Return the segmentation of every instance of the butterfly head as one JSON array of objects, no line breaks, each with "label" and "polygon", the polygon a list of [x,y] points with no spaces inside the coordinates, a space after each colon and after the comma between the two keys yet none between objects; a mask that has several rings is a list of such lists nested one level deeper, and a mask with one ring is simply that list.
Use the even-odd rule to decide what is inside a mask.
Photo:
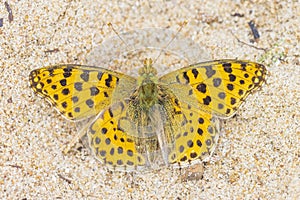
[{"label": "butterfly head", "polygon": [[146,76],[150,77],[155,76],[157,75],[157,71],[153,66],[153,62],[151,58],[146,58],[143,63],[144,65],[143,67],[139,69],[139,75],[142,76]]}]

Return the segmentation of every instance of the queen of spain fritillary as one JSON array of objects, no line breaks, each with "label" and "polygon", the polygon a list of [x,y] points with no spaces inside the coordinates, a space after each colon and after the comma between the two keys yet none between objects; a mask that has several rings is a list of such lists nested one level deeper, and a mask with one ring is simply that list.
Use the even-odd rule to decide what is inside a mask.
[{"label": "queen of spain fritillary", "polygon": [[86,131],[90,147],[95,157],[111,169],[125,171],[129,171],[145,169],[153,169],[165,165],[172,165],[176,167],[184,167],[199,162],[212,153],[219,133],[218,118],[228,118],[234,114],[249,94],[258,88],[265,82],[266,70],[263,65],[249,61],[235,60],[218,60],[194,64],[159,77],[156,70],[152,65],[152,59],[144,59],[144,65],[139,71],[139,77],[135,78],[124,74],[97,67],[77,65],[59,65],[33,70],[29,76],[31,88],[38,94],[50,101],[59,112],[68,119],[76,121],[90,118],[94,119],[88,124]]}]

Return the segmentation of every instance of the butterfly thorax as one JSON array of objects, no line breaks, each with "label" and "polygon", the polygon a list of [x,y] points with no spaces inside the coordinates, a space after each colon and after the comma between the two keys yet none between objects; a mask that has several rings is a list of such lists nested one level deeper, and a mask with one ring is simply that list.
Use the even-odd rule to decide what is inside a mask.
[{"label": "butterfly thorax", "polygon": [[152,60],[150,59],[145,59],[144,63],[144,67],[140,68],[139,72],[138,85],[138,93],[139,105],[141,106],[142,110],[148,110],[154,105],[158,102],[158,88],[157,83],[158,79],[156,75],[157,75],[157,71],[156,70],[152,65]]}]

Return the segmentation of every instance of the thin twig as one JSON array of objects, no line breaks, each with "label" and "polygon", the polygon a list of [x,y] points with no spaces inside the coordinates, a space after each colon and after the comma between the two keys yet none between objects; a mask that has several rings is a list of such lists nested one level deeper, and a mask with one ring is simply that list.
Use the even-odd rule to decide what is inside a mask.
[{"label": "thin twig", "polygon": [[267,52],[268,49],[259,47],[252,45],[240,40],[232,31],[230,31],[233,36],[237,39],[237,41],[243,44],[256,49],[258,50],[262,50],[266,52]]}]

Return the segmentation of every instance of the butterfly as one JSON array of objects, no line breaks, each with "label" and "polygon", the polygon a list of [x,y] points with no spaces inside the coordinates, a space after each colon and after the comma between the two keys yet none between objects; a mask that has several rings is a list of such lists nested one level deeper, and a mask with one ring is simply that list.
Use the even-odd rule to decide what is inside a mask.
[{"label": "butterfly", "polygon": [[151,59],[144,59],[143,65],[139,70],[139,74],[137,78],[121,73],[98,67],[71,64],[46,67],[34,70],[29,74],[30,86],[34,92],[45,98],[66,118],[73,121],[90,120],[85,131],[87,135],[89,146],[94,156],[111,170],[128,171],[153,169],[170,165],[181,168],[198,163],[210,156],[215,148],[220,129],[219,124],[219,119],[229,118],[233,115],[245,100],[247,96],[261,86],[265,81],[267,70],[262,64],[249,61],[230,59],[219,60],[197,63],[177,70],[159,77]]}]

